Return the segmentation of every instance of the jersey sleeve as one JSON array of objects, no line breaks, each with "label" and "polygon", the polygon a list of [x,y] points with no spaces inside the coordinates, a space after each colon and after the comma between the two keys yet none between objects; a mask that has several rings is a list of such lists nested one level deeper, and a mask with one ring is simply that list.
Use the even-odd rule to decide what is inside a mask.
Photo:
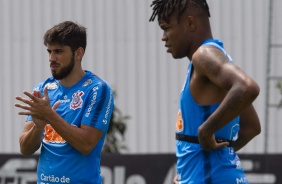
[{"label": "jersey sleeve", "polygon": [[104,82],[102,82],[97,85],[96,85],[92,88],[87,100],[86,99],[87,103],[81,123],[82,124],[94,127],[104,132],[107,132],[109,125],[112,113],[114,106],[114,97],[113,92],[108,84]]}]

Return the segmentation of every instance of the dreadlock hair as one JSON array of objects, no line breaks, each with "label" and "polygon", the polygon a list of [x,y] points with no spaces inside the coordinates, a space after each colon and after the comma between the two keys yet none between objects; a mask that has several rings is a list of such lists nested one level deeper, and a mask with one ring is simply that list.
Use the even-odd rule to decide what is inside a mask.
[{"label": "dreadlock hair", "polygon": [[152,8],[153,6],[153,12],[149,20],[150,21],[154,21],[154,20],[157,15],[159,21],[163,20],[163,21],[167,22],[170,16],[175,12],[178,20],[184,12],[185,12],[186,8],[195,9],[197,9],[200,14],[210,17],[210,14],[208,5],[206,1],[207,0],[154,0],[151,5]]}]

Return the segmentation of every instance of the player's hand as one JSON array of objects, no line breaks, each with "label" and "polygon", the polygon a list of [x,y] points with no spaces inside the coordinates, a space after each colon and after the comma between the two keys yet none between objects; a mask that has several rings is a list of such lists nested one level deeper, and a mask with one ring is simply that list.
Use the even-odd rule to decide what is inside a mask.
[{"label": "player's hand", "polygon": [[178,175],[175,175],[174,179],[173,180],[173,184],[178,184]]},{"label": "player's hand", "polygon": [[20,115],[30,115],[34,118],[36,122],[44,122],[40,120],[44,120],[46,121],[45,117],[49,114],[51,110],[56,110],[56,109],[59,105],[60,104],[59,101],[55,103],[53,107],[51,109],[50,105],[50,101],[48,95],[47,87],[45,87],[44,90],[44,95],[43,99],[42,96],[40,92],[39,91],[35,91],[31,93],[30,93],[26,91],[23,92],[29,99],[17,96],[16,99],[24,103],[25,104],[22,104],[16,103],[15,106],[22,109],[27,110],[17,113]]},{"label": "player's hand", "polygon": [[[36,127],[40,129],[44,129],[44,128],[47,123],[48,122],[44,119],[36,118],[36,116],[32,116],[32,119]],[[39,90],[34,90],[31,94],[34,96],[38,98],[42,98],[42,95]]]},{"label": "player's hand", "polygon": [[200,144],[204,151],[210,151],[221,148],[225,147],[229,145],[229,142],[222,142],[218,143],[215,139],[214,134],[210,134],[206,132],[200,127],[198,131],[198,139]]}]

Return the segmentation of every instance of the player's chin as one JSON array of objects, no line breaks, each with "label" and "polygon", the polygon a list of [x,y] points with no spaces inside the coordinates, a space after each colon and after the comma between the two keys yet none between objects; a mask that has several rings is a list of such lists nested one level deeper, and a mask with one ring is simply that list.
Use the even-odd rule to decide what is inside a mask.
[{"label": "player's chin", "polygon": [[176,59],[181,59],[187,56],[184,55],[176,54],[171,53],[173,58]]},{"label": "player's chin", "polygon": [[171,49],[170,48],[169,53],[171,53],[172,57],[175,59],[180,59],[186,57],[186,55],[175,51],[176,50]]}]

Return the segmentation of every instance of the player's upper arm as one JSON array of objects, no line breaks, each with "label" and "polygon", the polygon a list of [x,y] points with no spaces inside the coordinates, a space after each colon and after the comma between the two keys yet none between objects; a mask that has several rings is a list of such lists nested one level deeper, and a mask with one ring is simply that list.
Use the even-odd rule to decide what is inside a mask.
[{"label": "player's upper arm", "polygon": [[193,57],[193,65],[195,70],[197,70],[197,73],[201,75],[209,80],[213,83],[222,88],[228,90],[236,83],[244,84],[244,83],[248,82],[250,78],[237,66],[233,63],[232,63],[228,60],[226,55],[220,50],[217,48],[213,46],[202,46],[204,47],[200,47]]}]

